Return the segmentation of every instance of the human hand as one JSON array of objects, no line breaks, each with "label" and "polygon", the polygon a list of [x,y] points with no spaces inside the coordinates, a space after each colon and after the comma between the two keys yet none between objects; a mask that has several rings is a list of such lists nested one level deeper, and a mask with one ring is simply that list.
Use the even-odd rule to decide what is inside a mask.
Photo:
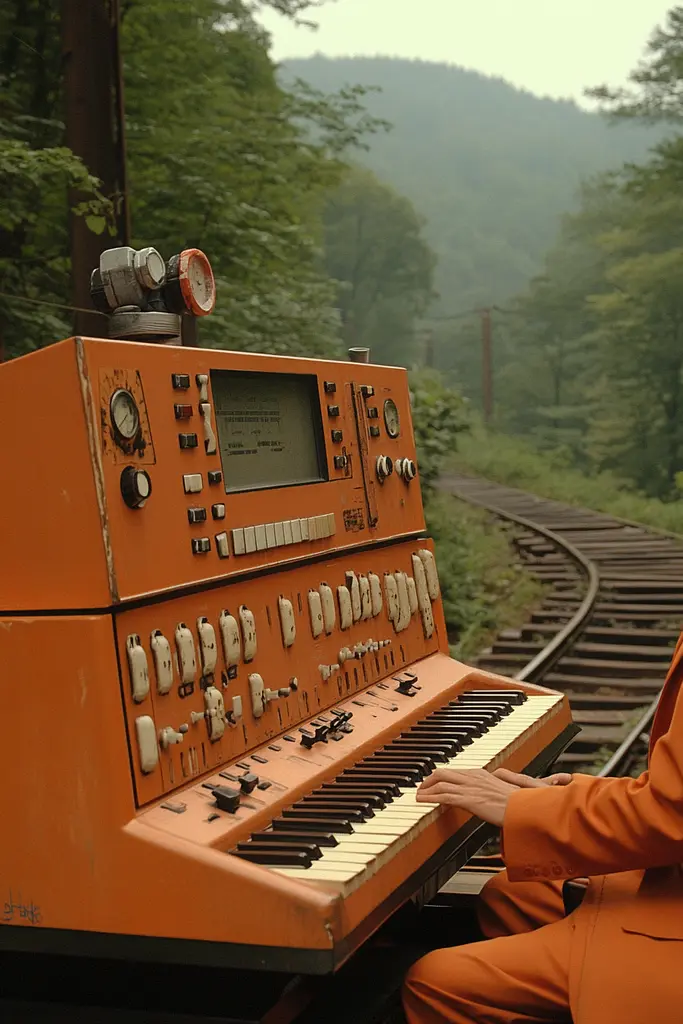
[{"label": "human hand", "polygon": [[505,813],[509,799],[520,787],[512,784],[483,769],[458,770],[438,769],[422,782],[416,794],[416,802],[434,803],[464,809],[479,818],[497,826],[502,826]]},{"label": "human hand", "polygon": [[572,780],[572,775],[569,773],[557,773],[545,778],[540,779],[502,769],[497,769],[493,774],[498,778],[506,782],[519,788],[534,788],[552,786],[564,786],[569,784]]}]

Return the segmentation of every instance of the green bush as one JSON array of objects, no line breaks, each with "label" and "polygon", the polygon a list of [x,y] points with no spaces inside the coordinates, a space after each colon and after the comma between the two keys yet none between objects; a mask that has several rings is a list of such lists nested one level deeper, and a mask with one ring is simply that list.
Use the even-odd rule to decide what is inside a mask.
[{"label": "green bush", "polygon": [[588,476],[572,468],[569,453],[562,449],[540,452],[522,439],[486,431],[478,425],[462,437],[450,461],[451,468],[500,482],[519,489],[574,505],[590,508],[660,529],[683,534],[683,500],[665,502],[639,494],[617,477],[606,472]]}]

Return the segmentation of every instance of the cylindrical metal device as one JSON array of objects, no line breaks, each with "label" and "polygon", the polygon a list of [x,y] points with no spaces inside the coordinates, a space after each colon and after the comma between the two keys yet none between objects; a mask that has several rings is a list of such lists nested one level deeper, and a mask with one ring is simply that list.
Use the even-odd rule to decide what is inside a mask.
[{"label": "cylindrical metal device", "polygon": [[360,363],[370,363],[370,349],[363,347],[352,347],[348,349],[348,354],[349,360]]}]

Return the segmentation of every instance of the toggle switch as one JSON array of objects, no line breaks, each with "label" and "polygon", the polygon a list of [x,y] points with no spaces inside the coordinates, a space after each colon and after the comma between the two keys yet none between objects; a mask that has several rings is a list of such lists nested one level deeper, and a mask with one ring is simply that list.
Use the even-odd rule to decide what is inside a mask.
[{"label": "toggle switch", "polygon": [[211,790],[217,806],[219,810],[234,814],[239,808],[241,797],[241,790],[235,790],[228,787],[214,785],[210,783],[202,783],[203,787]]},{"label": "toggle switch", "polygon": [[253,773],[248,773],[239,777],[237,781],[239,782],[240,788],[243,794],[248,794],[252,793],[259,783],[259,777]]},{"label": "toggle switch", "polygon": [[199,411],[202,417],[203,422],[204,444],[206,453],[210,455],[216,453],[217,449],[217,444],[211,421],[211,405],[207,402],[200,402],[199,407]]},{"label": "toggle switch", "polygon": [[183,742],[184,735],[188,730],[187,725],[181,726],[178,732],[169,726],[161,729],[159,733],[159,742],[161,747],[165,750],[171,745]]}]

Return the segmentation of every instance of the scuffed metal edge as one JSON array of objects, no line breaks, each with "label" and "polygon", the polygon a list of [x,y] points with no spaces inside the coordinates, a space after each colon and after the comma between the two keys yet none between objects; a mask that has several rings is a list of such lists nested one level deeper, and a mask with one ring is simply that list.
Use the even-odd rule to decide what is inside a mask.
[{"label": "scuffed metal edge", "polygon": [[101,527],[110,593],[112,601],[118,601],[119,597],[108,518],[103,466],[101,457],[91,382],[88,370],[82,338],[75,338],[75,344],[78,373],[81,391],[96,493],[101,523]]}]

